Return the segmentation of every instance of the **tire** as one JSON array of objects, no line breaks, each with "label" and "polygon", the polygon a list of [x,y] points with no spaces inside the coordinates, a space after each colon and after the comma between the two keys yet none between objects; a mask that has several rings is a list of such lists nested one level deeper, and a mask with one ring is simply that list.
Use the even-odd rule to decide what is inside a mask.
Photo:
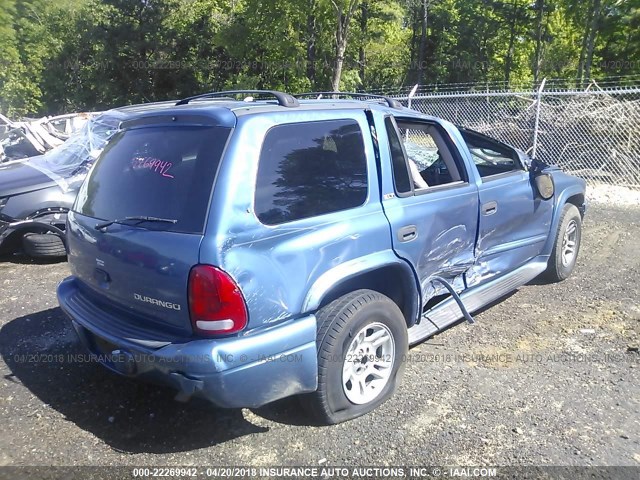
[{"label": "tire", "polygon": [[[302,404],[321,424],[335,424],[361,416],[375,409],[393,395],[401,377],[408,348],[407,327],[403,314],[395,303],[386,296],[372,290],[358,290],[339,298],[321,309],[317,314],[318,328],[317,340],[318,356],[318,387],[316,391],[301,397]],[[377,338],[376,344],[371,344],[371,337]]]},{"label": "tire", "polygon": [[568,278],[574,270],[581,243],[582,219],[579,211],[575,205],[569,204],[565,204],[562,211],[558,230],[556,234],[554,245],[545,274],[546,279],[551,282],[559,282]]},{"label": "tire", "polygon": [[24,252],[29,256],[35,258],[57,258],[66,256],[66,250],[62,240],[57,234],[49,234],[27,233],[22,238],[22,244]]}]

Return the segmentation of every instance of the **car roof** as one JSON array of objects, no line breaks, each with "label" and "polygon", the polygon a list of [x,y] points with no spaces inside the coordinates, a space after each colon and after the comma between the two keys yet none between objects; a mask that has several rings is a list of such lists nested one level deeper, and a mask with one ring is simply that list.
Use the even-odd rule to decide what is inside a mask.
[{"label": "car roof", "polygon": [[128,123],[146,118],[161,116],[194,115],[208,117],[218,125],[233,127],[237,117],[275,112],[326,111],[335,110],[378,110],[388,113],[397,114],[401,111],[403,115],[425,118],[432,118],[405,107],[395,108],[382,103],[380,99],[367,99],[363,100],[351,99],[334,99],[330,98],[314,99],[300,99],[297,106],[291,107],[279,105],[277,100],[258,100],[244,101],[224,97],[222,98],[196,98],[185,104],[177,105],[179,101],[175,100],[133,105],[119,107],[106,111],[103,115],[116,118]]}]

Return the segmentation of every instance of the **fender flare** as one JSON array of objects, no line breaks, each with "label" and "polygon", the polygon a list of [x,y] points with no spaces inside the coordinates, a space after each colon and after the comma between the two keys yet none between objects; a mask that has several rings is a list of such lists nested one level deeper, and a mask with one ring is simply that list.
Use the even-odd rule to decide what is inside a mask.
[{"label": "fender flare", "polygon": [[416,272],[410,264],[397,256],[393,250],[389,249],[353,259],[336,266],[326,271],[311,285],[303,301],[302,312],[315,312],[319,307],[324,297],[335,287],[346,281],[363,274],[387,267],[393,267],[400,268],[401,272],[413,286],[411,312],[410,318],[413,323],[418,318],[421,302],[421,293]]},{"label": "fender flare", "polygon": [[569,198],[575,195],[585,195],[584,189],[579,186],[572,186],[564,189],[562,191],[554,200],[554,211],[548,238],[542,251],[542,255],[550,255],[552,251],[556,236],[556,233],[558,228],[563,207],[567,202]]}]

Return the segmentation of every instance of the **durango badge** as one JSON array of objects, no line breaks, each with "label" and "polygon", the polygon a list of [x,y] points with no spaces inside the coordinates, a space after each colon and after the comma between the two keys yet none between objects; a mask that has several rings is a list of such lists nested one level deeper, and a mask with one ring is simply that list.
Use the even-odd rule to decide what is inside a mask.
[{"label": "durango badge", "polygon": [[134,298],[139,301],[148,303],[160,306],[165,308],[174,310],[179,311],[181,310],[181,305],[179,304],[168,302],[146,296],[141,295],[137,293],[134,293]]}]

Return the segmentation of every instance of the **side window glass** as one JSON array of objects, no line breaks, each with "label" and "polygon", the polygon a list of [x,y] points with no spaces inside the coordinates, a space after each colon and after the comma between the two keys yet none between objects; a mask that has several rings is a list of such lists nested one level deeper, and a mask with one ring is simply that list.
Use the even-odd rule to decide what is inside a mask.
[{"label": "side window glass", "polygon": [[475,164],[481,177],[489,177],[495,175],[522,169],[518,160],[516,151],[506,146],[482,136],[463,131],[462,134],[467,146],[470,151]]},{"label": "side window glass", "polygon": [[464,180],[463,175],[447,144],[435,126],[423,123],[399,120],[398,125],[408,159],[410,176],[416,190],[454,183]]},{"label": "side window glass", "polygon": [[334,120],[278,125],[270,129],[265,137],[260,156],[255,196],[255,213],[263,224],[273,225],[357,207],[364,203],[368,195],[367,164],[362,131],[355,120]]},{"label": "side window glass", "polygon": [[395,125],[390,116],[385,119],[385,126],[389,141],[395,188],[397,193],[407,193],[411,191],[411,185],[404,153],[401,142],[398,136]]}]

